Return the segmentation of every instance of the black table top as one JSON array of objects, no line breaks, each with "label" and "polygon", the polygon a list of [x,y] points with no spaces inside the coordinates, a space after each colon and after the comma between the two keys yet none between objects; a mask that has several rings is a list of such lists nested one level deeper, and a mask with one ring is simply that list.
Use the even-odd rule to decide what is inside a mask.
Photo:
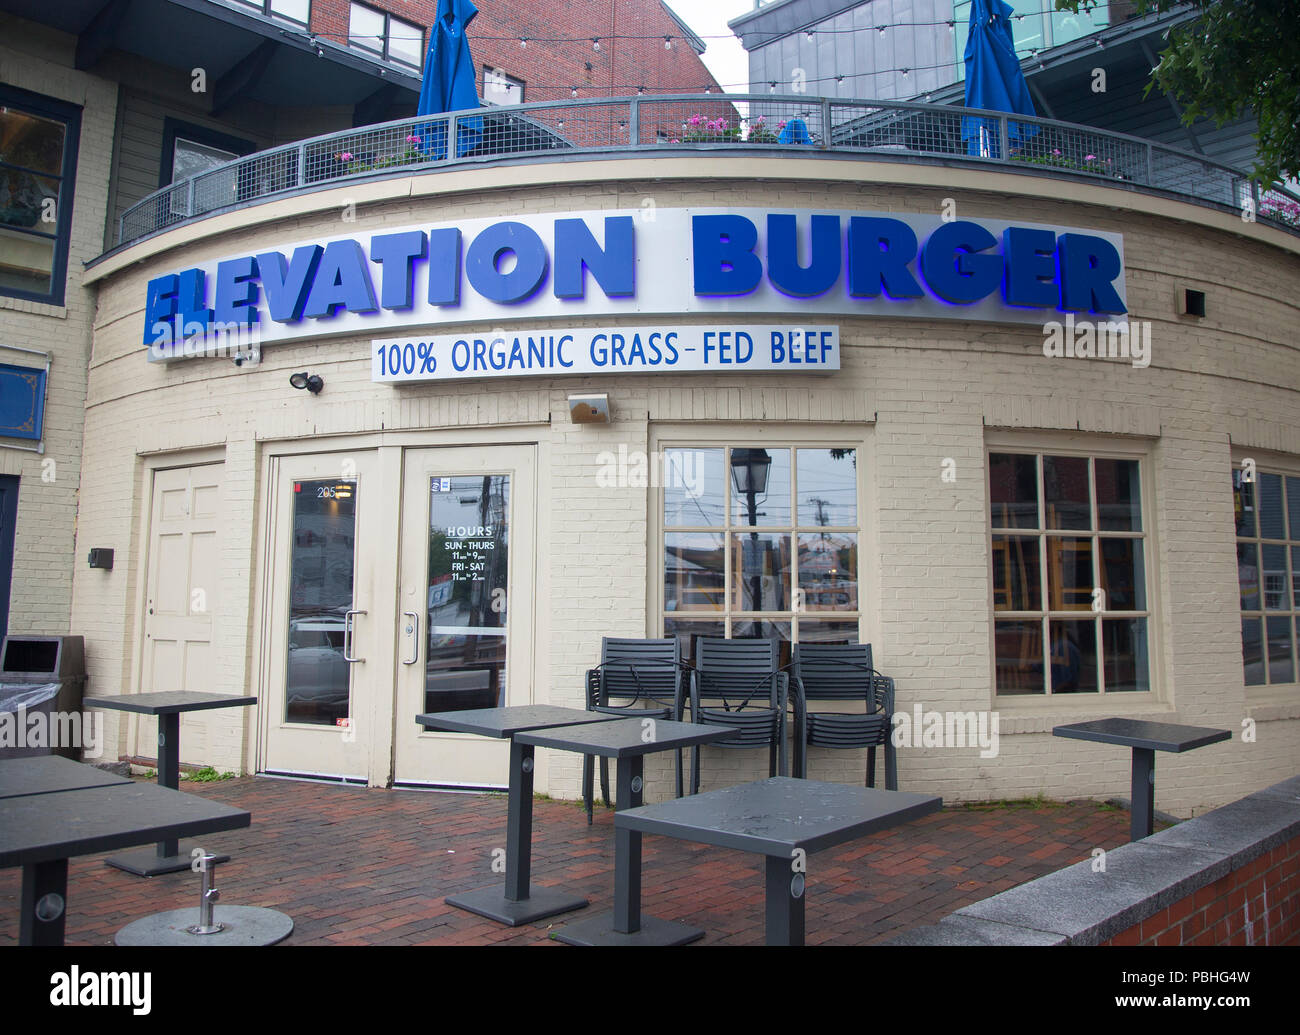
[{"label": "black table top", "polygon": [[[733,736],[736,730],[725,727],[654,719],[652,728],[644,725],[647,720],[632,718],[616,718],[611,722],[589,725],[540,729],[520,733],[515,737],[520,743],[615,758],[641,755],[711,742]],[[654,737],[648,741],[644,739],[648,730],[653,730]]]},{"label": "black table top", "polygon": [[130,784],[131,780],[99,769],[58,756],[52,755],[0,761],[0,799],[86,788]]},{"label": "black table top", "polygon": [[158,715],[236,706],[249,706],[257,703],[257,698],[250,696],[237,696],[191,691],[162,691],[156,692],[103,696],[88,696],[83,699],[83,706],[113,709],[152,715]]},{"label": "black table top", "polygon": [[1232,731],[1203,727],[1120,718],[1107,718],[1053,727],[1054,736],[1179,753],[1231,738]]},{"label": "black table top", "polygon": [[547,705],[527,705],[421,714],[416,716],[416,722],[426,728],[475,734],[487,737],[503,739],[525,731],[556,727],[615,721],[620,717],[581,709]]},{"label": "black table top", "polygon": [[0,799],[0,868],[59,859],[250,826],[251,813],[190,794],[147,783],[131,783]]},{"label": "black table top", "polygon": [[782,777],[772,778],[622,811],[615,814],[615,826],[772,856],[789,857],[794,850],[817,851],[922,817],[943,807],[941,797]]}]

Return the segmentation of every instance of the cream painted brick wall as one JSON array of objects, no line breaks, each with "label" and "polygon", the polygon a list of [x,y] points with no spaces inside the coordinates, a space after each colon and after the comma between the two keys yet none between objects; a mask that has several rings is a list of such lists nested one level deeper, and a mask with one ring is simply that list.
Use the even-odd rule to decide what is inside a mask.
[{"label": "cream painted brick wall", "polygon": [[[261,444],[383,430],[389,443],[427,428],[455,428],[473,443],[482,427],[509,424],[545,445],[549,457],[538,547],[546,592],[536,600],[548,675],[537,699],[579,706],[583,671],[598,660],[601,635],[647,635],[658,627],[646,604],[662,549],[650,540],[655,494],[639,488],[605,489],[595,482],[602,452],[650,449],[658,426],[697,423],[705,436],[732,422],[768,422],[775,435],[801,426],[865,441],[867,495],[861,500],[863,600],[879,666],[897,679],[901,709],[974,710],[990,708],[992,673],[985,451],[988,435],[1018,432],[1033,446],[1048,432],[1073,432],[1100,451],[1113,441],[1143,446],[1151,491],[1145,502],[1153,588],[1152,653],[1160,679],[1153,695],[1113,705],[1140,715],[1240,729],[1243,718],[1258,717],[1257,742],[1217,745],[1185,757],[1160,756],[1157,807],[1187,816],[1294,774],[1300,755],[1300,690],[1276,707],[1243,687],[1229,473],[1234,447],[1279,450],[1300,463],[1300,261],[1295,253],[1204,227],[1190,208],[1185,224],[1146,214],[1132,195],[1116,193],[1114,208],[959,190],[960,171],[947,191],[756,181],[721,188],[687,180],[538,189],[359,205],[355,233],[400,223],[587,208],[714,205],[937,211],[944,197],[957,196],[960,215],[1089,227],[1124,233],[1131,315],[1153,323],[1153,363],[1145,371],[1116,363],[1044,358],[1041,332],[1033,327],[843,318],[844,369],[832,379],[795,382],[779,376],[574,378],[392,388],[371,384],[365,343],[336,338],[268,347],[261,367],[238,370],[222,359],[148,366],[138,352],[145,284],[156,273],[253,246],[339,232],[334,217],[309,214],[222,235],[114,274],[103,285],[89,391],[79,550],[93,541],[119,545],[118,568],[108,580],[78,579],[73,621],[92,635],[95,678],[123,680],[131,670],[143,455],[219,446],[227,456],[228,576],[222,588],[221,689],[256,693],[251,591],[263,505],[255,479]],[[999,757],[982,760],[977,749],[901,749],[901,786],[960,800],[1127,795],[1129,760],[1123,751],[1051,738],[1051,725],[1104,714],[1109,702],[1069,699],[1047,710],[1013,702],[1002,707]],[[708,750],[705,755],[705,786],[764,775],[761,753]],[[219,712],[210,761],[222,768],[253,764],[237,733],[252,716]],[[609,426],[575,427],[567,420],[565,395],[585,389],[609,392],[616,420]],[[860,781],[865,753],[812,751],[811,773],[825,779]],[[578,796],[580,757],[556,752],[549,761],[549,794]],[[1174,289],[1183,282],[1206,289],[1210,316],[1202,322],[1175,316]],[[317,400],[287,389],[287,375],[300,368],[323,374],[328,388]],[[669,756],[652,756],[647,765],[651,798],[669,792]],[[940,480],[945,458],[956,461],[957,483]]]},{"label": "cream painted brick wall", "polygon": [[[82,462],[83,405],[95,302],[95,290],[83,285],[83,264],[101,251],[118,91],[114,84],[72,69],[74,37],[39,29],[31,23],[0,14],[0,82],[82,107],[64,306],[57,307],[0,297],[0,344],[47,351],[52,355],[45,410],[44,455],[0,447],[0,472],[21,477],[9,615],[10,633],[55,634],[84,631],[70,622],[75,557],[73,545]],[[0,350],[0,361],[33,366],[38,358]],[[103,640],[87,639],[88,660],[105,647]],[[115,722],[109,721],[110,733],[116,737]],[[92,682],[90,690],[104,689]]]}]

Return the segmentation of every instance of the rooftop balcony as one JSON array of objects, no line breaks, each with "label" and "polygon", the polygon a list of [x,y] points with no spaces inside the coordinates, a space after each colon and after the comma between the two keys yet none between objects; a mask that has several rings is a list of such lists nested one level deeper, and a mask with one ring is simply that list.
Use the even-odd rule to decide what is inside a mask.
[{"label": "rooftop balcony", "polygon": [[747,155],[905,163],[1003,171],[1156,195],[1248,217],[1300,236],[1300,196],[1278,184],[1265,188],[1252,183],[1248,173],[1150,140],[1069,123],[952,106],[879,101],[847,101],[797,96],[728,94],[652,96],[537,103],[407,119],[338,132],[247,156],[158,190],[121,214],[114,251],[181,224],[294,194],[389,177],[478,165],[625,158],[632,154],[657,157],[740,151]]}]

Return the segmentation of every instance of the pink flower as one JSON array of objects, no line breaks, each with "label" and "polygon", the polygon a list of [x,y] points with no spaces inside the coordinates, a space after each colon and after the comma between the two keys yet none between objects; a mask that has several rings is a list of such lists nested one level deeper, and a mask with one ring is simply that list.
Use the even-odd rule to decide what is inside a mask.
[{"label": "pink flower", "polygon": [[335,158],[343,162],[347,162],[353,160],[354,156],[351,152],[345,152],[347,151],[335,155]]},{"label": "pink flower", "polygon": [[406,139],[408,143],[417,144],[421,143],[421,139],[418,135],[412,134],[408,135]]},{"label": "pink flower", "polygon": [[690,125],[697,127],[701,125],[704,121],[702,117],[697,114],[690,119]]},{"label": "pink flower", "polygon": [[1089,162],[1097,160],[1097,156],[1093,154],[1086,154],[1084,160]]},{"label": "pink flower", "polygon": [[1054,149],[1052,153],[1053,153],[1054,156],[1061,156],[1062,152],[1058,149]]}]

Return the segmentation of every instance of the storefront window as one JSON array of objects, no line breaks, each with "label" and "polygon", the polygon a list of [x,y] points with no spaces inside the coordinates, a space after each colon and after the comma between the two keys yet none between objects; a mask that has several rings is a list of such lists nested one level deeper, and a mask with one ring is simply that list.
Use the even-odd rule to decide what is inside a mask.
[{"label": "storefront window", "polygon": [[993,452],[988,459],[996,677],[997,693],[1010,695],[1149,691],[1147,572],[1138,459],[1034,453]]},{"label": "storefront window", "polygon": [[79,108],[9,87],[0,86],[0,294],[61,305],[63,301],[79,121]]},{"label": "storefront window", "polygon": [[1297,640],[1300,636],[1300,476],[1256,470],[1252,461],[1247,461],[1233,470],[1233,487],[1242,628],[1244,678],[1247,687],[1297,683]]},{"label": "storefront window", "polygon": [[858,544],[859,538],[857,455],[855,448],[767,444],[669,448],[664,451],[663,610],[664,634],[681,637],[684,656],[693,657],[695,641],[701,637],[775,637],[783,642],[782,663],[787,663],[792,642],[858,643],[860,609]]}]

